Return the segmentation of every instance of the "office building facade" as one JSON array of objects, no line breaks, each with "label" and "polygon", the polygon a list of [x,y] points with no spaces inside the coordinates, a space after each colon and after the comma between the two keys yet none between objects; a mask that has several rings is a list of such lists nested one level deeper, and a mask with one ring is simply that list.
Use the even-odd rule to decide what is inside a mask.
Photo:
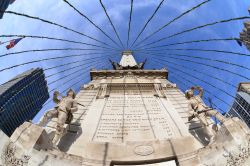
[{"label": "office building facade", "polygon": [[43,105],[49,97],[47,85],[44,74],[43,70],[39,68],[35,69],[31,69],[19,75],[5,83],[0,86],[0,128],[3,132],[9,136],[13,133],[13,131],[25,121],[32,120],[37,113],[39,112]]},{"label": "office building facade", "polygon": [[238,117],[244,121],[248,126],[249,128],[250,126],[250,82],[246,83],[240,83],[238,89],[238,91],[236,95],[235,100],[229,112],[228,113],[229,116],[233,116]]}]

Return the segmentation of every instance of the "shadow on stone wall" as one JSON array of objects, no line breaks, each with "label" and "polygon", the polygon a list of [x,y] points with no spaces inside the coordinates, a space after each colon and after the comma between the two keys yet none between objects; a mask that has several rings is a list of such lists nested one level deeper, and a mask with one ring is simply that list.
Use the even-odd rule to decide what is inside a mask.
[{"label": "shadow on stone wall", "polygon": [[58,148],[63,152],[67,152],[73,143],[79,138],[82,133],[82,129],[79,125],[77,132],[73,132],[67,131],[66,133],[61,139],[58,145]]},{"label": "shadow on stone wall", "polygon": [[[208,145],[210,141],[210,137],[206,129],[202,127],[201,127],[191,130],[188,131],[204,146]],[[194,123],[196,122],[192,123],[191,123],[189,127],[190,128],[194,128],[192,127],[197,126],[198,123]]]}]

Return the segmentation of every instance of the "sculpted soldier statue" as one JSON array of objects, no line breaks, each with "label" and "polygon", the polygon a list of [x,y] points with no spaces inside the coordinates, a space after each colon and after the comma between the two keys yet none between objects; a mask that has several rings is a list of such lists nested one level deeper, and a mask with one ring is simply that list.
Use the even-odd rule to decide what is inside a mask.
[{"label": "sculpted soldier statue", "polygon": [[52,109],[47,112],[42,119],[39,124],[41,126],[45,126],[48,122],[50,120],[53,118],[58,118],[57,122],[57,126],[55,135],[52,142],[53,142],[54,146],[56,145],[59,140],[63,135],[64,131],[64,125],[65,123],[69,124],[71,121],[73,117],[72,113],[78,111],[77,102],[75,99],[76,94],[75,93],[71,88],[67,93],[67,96],[61,96],[61,99],[58,99],[59,94],[60,95],[58,91],[55,91],[53,95],[53,100],[57,105]]},{"label": "sculpted soldier statue", "polygon": [[[193,118],[197,117],[204,126],[208,127],[209,124],[208,123],[206,118],[208,117],[212,117],[213,116],[222,123],[226,122],[225,121],[225,119],[223,115],[222,115],[217,111],[205,105],[205,104],[202,99],[203,95],[203,90],[201,87],[197,86],[193,87],[190,88],[192,89],[187,90],[185,93],[186,98],[189,100],[189,115],[188,119],[190,122]],[[198,95],[194,95],[195,90],[199,91],[198,92]],[[213,128],[215,128],[214,125]],[[209,132],[211,132],[210,129]]]}]

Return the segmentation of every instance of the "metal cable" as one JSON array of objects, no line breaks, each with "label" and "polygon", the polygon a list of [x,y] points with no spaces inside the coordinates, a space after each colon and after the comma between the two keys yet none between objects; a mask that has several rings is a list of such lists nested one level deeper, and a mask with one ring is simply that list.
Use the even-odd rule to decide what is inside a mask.
[{"label": "metal cable", "polygon": [[[77,78],[81,76],[83,74],[81,73],[76,76],[74,75],[77,74],[79,71],[75,71],[75,72],[68,75],[64,77],[61,77],[61,78],[54,81],[47,85],[50,85],[62,80],[64,80],[64,79],[69,77],[70,76],[71,76],[70,79],[69,79],[66,81],[65,81],[59,85],[55,88],[53,88],[53,89],[49,91],[49,93],[53,92],[57,87],[60,87],[64,85],[68,82],[74,79],[75,78]],[[80,71],[85,72],[83,69],[89,70],[87,69],[93,66],[91,65],[93,64],[89,65],[86,67],[85,67],[82,69]],[[100,63],[95,63],[95,65],[101,64],[102,62],[101,60],[101,63],[99,59],[98,61],[95,61]]]},{"label": "metal cable", "polygon": [[[196,79],[203,82],[208,85],[209,85],[214,88],[224,93],[232,98],[234,98],[234,96],[222,89],[217,87],[210,83],[204,80],[193,75],[194,74],[187,73],[184,71],[180,69],[178,69],[172,66],[169,67],[175,68],[174,69],[182,72],[187,75],[191,76]],[[172,64],[170,65],[175,64],[171,62],[161,59],[155,59],[158,60],[160,63],[162,61],[170,63],[167,65]],[[179,64],[178,66],[180,66]]]},{"label": "metal cable", "polygon": [[[198,72],[198,73],[209,77],[217,80],[225,84],[227,84],[233,87],[233,88],[237,88],[236,86],[226,82],[219,78],[208,74],[197,70],[195,69],[191,69],[187,66],[183,65],[180,65],[176,63],[169,61],[160,59],[156,59],[159,60],[164,61],[174,65],[176,66],[180,66],[181,67],[189,70],[194,72]],[[222,91],[229,96],[233,98],[235,97],[233,96],[229,93],[223,90],[220,91]],[[213,85],[210,86],[214,86],[212,87],[217,88]],[[205,80],[204,82],[206,82]]]},{"label": "metal cable", "polygon": [[[178,81],[182,84],[180,85],[186,85],[187,88],[185,89],[188,89],[193,86],[197,84],[193,82],[183,77],[182,77],[179,75],[175,73],[176,74],[172,74],[171,77],[173,77]],[[211,95],[220,100],[222,100],[216,96],[215,96],[211,93],[205,89],[204,90],[205,92]],[[226,112],[220,108],[214,104],[217,108],[223,112]],[[183,82],[178,79],[177,80],[177,76],[178,78],[182,78],[184,80],[186,81],[183,81]],[[189,86],[184,82],[189,82],[190,84],[190,86]],[[204,95],[204,97],[208,102],[208,97],[207,99]],[[156,62],[158,66],[159,64],[159,63],[155,61],[155,64]],[[184,88],[182,91],[185,92]],[[166,66],[164,64],[161,65]]]},{"label": "metal cable", "polygon": [[12,69],[13,68],[25,65],[39,62],[51,60],[60,59],[75,57],[79,57],[89,55],[97,55],[101,54],[99,55],[105,55],[102,53],[88,53],[84,54],[70,55],[63,56],[60,56],[51,58],[47,58],[36,60],[23,63],[15,65],[1,69],[0,68],[0,72],[2,72],[6,70]]},{"label": "metal cable", "polygon": [[[163,50],[167,50],[172,51],[170,50],[179,51],[194,51],[209,52],[213,52],[222,53],[231,54],[243,56],[248,56],[249,58],[250,54],[248,54],[237,52],[227,51],[221,50],[217,50],[201,49],[188,48],[184,49],[178,48],[174,48],[172,49],[163,49]],[[153,51],[158,51],[156,50],[150,50]],[[162,51],[162,50],[158,50],[161,51]]]},{"label": "metal cable", "polygon": [[[61,91],[63,92],[60,93],[64,93],[69,89],[78,84],[82,81],[84,80],[82,79],[79,80],[68,87],[64,89],[66,90]],[[54,100],[52,99],[48,100],[43,106],[44,107],[45,106],[52,101]],[[71,79],[71,81],[72,81],[72,80]]]},{"label": "metal cable", "polygon": [[[85,81],[82,79],[78,81],[73,84],[61,92],[62,93],[66,92],[66,91],[74,86],[82,81]],[[54,101],[52,99],[48,101],[43,105],[43,107],[52,101]],[[71,79],[71,81],[72,81],[72,80]]]},{"label": "metal cable", "polygon": [[217,21],[210,23],[199,26],[189,29],[179,32],[169,36],[165,37],[162,38],[147,44],[143,45],[142,47],[155,44],[156,43],[158,43],[162,41],[170,38],[175,37],[182,34],[196,30],[204,28],[210,26],[223,23],[234,21],[246,19],[249,19],[250,17],[248,16],[245,16],[241,17],[234,18],[223,20]]},{"label": "metal cable", "polygon": [[[64,76],[49,83],[47,84],[49,85],[53,84],[58,81],[62,79],[62,78],[66,78],[77,73],[81,71],[85,72],[86,71],[82,70],[82,67],[81,69],[74,71],[69,74],[66,75],[68,76]],[[99,61],[95,61],[93,62],[97,62]],[[84,68],[85,69],[88,67]],[[92,66],[92,65],[91,64],[91,66]],[[68,71],[69,71],[69,70],[68,69]]]},{"label": "metal cable", "polygon": [[12,11],[5,11],[4,13],[12,14],[25,17],[41,21],[45,23],[46,23],[62,28],[67,30],[73,32],[82,36],[84,36],[95,41],[100,43],[111,47],[114,48],[114,47],[104,42],[100,41],[99,40],[94,38],[90,36],[80,32],[67,27],[51,21],[43,19],[38,17],[27,15],[28,14],[19,13]]},{"label": "metal cable", "polygon": [[187,57],[195,59],[201,59],[210,61],[217,62],[229,65],[236,66],[243,69],[250,70],[250,68],[245,66],[233,63],[228,61],[224,61],[216,59],[212,59],[201,57],[193,56],[178,54],[168,54],[171,55],[175,55],[180,56]]},{"label": "metal cable", "polygon": [[[70,68],[65,69],[55,73],[49,75],[44,78],[48,78],[56,75],[70,70],[77,68],[82,66],[83,65],[91,63],[89,62],[82,64],[75,66],[74,66]],[[94,62],[98,61],[96,60],[92,61]]]},{"label": "metal cable", "polygon": [[77,9],[75,8],[77,7],[75,7],[70,3],[66,0],[63,0],[64,2],[68,4],[72,9],[73,7],[74,12],[75,11],[87,20],[89,21],[87,22],[89,22],[100,31],[108,38],[115,44],[119,47],[120,47],[118,43],[116,42],[105,32],[97,25],[90,19],[84,14]]},{"label": "metal cable", "polygon": [[[203,75],[208,76],[211,78],[215,79],[225,84],[229,85],[234,88],[236,88],[238,87],[234,85],[230,83],[229,83],[218,77],[216,77],[207,73],[203,72],[200,71],[202,70],[197,70],[193,68],[190,68],[190,66],[186,66],[182,65],[172,62],[166,61],[168,62],[177,65],[175,66],[180,66],[187,69],[192,71],[197,72]],[[177,59],[173,57],[169,57],[169,58],[174,59],[176,60]],[[178,58],[177,60],[179,60]]]},{"label": "metal cable", "polygon": [[109,21],[118,39],[120,43],[124,50],[124,46],[117,31],[109,15],[108,14],[108,13],[103,3],[102,4],[102,0],[99,0],[100,3]]},{"label": "metal cable", "polygon": [[[64,76],[59,79],[59,80],[55,80],[52,82],[48,83],[48,85],[50,85],[60,80],[63,80],[64,79],[68,77],[68,76],[72,76],[74,74],[72,73],[67,76]],[[24,85],[27,87],[28,86],[38,79],[40,78],[35,78],[35,79],[30,82],[31,83]],[[95,63],[96,62],[101,61],[102,60],[97,60],[87,63],[88,64],[95,62],[93,63],[95,64],[94,65],[98,64],[100,63]],[[24,78],[26,75],[22,76],[17,78],[17,79],[22,78]],[[34,77],[35,76],[40,73],[35,73]],[[81,68],[80,70],[82,71],[82,70],[86,68]],[[74,71],[74,73],[78,72],[79,71]],[[70,71],[70,69],[69,69],[65,71]],[[57,73],[55,74],[57,74],[61,73],[59,72]],[[81,66],[84,65],[86,64],[82,64]],[[91,65],[88,67],[92,66],[94,64]],[[14,89],[12,92],[15,91]],[[103,63],[103,62],[104,61],[100,62]]]},{"label": "metal cable", "polygon": [[[60,93],[62,93],[66,92],[66,91],[74,86],[82,81],[84,79],[80,79],[82,80],[76,82],[65,89]],[[30,103],[31,104],[26,107],[28,107],[42,98],[41,96],[40,98],[39,98],[36,100]],[[43,107],[52,101],[54,101],[52,99],[48,101],[43,105]],[[67,83],[73,80],[75,79],[72,79],[67,82]],[[35,81],[34,79],[33,81]],[[51,90],[50,92],[52,92]]]},{"label": "metal cable", "polygon": [[136,46],[140,46],[139,45],[147,40],[162,30],[167,27],[171,24],[173,23],[182,17],[191,12],[195,10],[196,9],[197,9],[203,5],[211,1],[212,0],[207,0],[205,1],[204,1],[201,3],[186,11],[175,18],[164,25],[160,28],[156,30],[156,31],[149,35],[139,42]]},{"label": "metal cable", "polygon": [[[158,46],[154,46],[146,48],[143,49],[146,49],[158,48],[165,47],[179,45],[185,44],[196,43],[210,42],[215,41],[238,41],[241,39],[237,38],[225,38],[221,39],[209,39],[195,40],[189,41],[179,42],[167,44],[162,45]],[[137,47],[139,48],[135,50],[140,50],[141,47]]]},{"label": "metal cable", "polygon": [[[47,68],[44,69],[44,71],[45,71],[57,68],[65,66],[72,64],[73,64],[86,61],[95,59],[99,58],[103,58],[103,56],[99,57],[94,57],[86,59],[78,60],[79,61],[74,61],[72,62],[59,65]],[[109,55],[108,57],[110,57]]]},{"label": "metal cable", "polygon": [[133,1],[135,0],[131,0],[130,11],[129,20],[128,31],[127,44],[127,48],[128,50],[128,46],[130,38],[131,22],[132,21],[133,7]]},{"label": "metal cable", "polygon": [[249,78],[245,76],[234,72],[226,69],[221,68],[214,66],[204,63],[193,61],[185,59],[178,58],[174,57],[170,57],[172,58],[185,61],[190,62],[197,64],[199,64],[205,66],[206,66],[219,70],[230,73],[231,74],[236,75],[240,77],[245,79],[250,80],[250,78]]},{"label": "metal cable", "polygon": [[212,59],[203,57],[196,56],[192,56],[184,54],[178,54],[174,53],[176,54],[170,53],[166,53],[168,54],[156,52],[145,52],[148,53],[153,53],[153,54],[157,53],[159,55],[171,55],[184,57],[188,57],[192,59],[200,59],[209,61],[221,63],[229,65],[236,66],[243,69],[250,70],[250,68],[245,66],[234,63],[227,61],[220,60],[216,59]]},{"label": "metal cable", "polygon": [[[107,49],[116,50],[110,47],[106,47],[93,44],[89,43],[88,43],[77,41],[65,39],[52,37],[46,36],[29,35],[28,35],[0,35],[0,37],[11,37],[26,38],[34,38],[43,39],[54,40],[67,42],[72,43],[91,46],[102,48],[105,49]],[[5,43],[8,43],[9,41],[5,42],[4,42],[0,44],[1,45]]]},{"label": "metal cable", "polygon": [[[53,48],[51,49],[40,49],[28,50],[15,52],[9,53],[4,54],[0,55],[0,58],[3,57],[11,55],[21,54],[24,53],[36,52],[40,52],[55,51],[77,51],[75,50],[80,51],[81,49],[81,51],[85,50],[83,51],[90,51],[103,50],[101,49],[91,49],[75,48]],[[113,52],[111,51],[104,51],[107,52]]]},{"label": "metal cable", "polygon": [[[212,94],[211,92],[204,89],[204,91],[208,93],[216,98],[228,106],[230,106],[230,104],[218,97]],[[175,75],[179,78],[181,78],[186,81],[192,83],[190,84],[196,85],[196,83],[192,82],[184,77],[183,77],[180,75],[176,74],[176,71],[175,74],[173,75]],[[177,68],[173,67],[172,68],[174,69],[186,75],[190,76],[190,74],[188,74],[182,71],[183,70],[178,70]],[[163,65],[166,65],[162,63],[153,59],[154,62],[155,60],[158,65],[159,63]],[[199,80],[201,79],[196,79]]]},{"label": "metal cable", "polygon": [[[190,83],[189,87],[185,82],[179,80],[177,77],[173,76],[171,77],[174,77],[175,80],[179,82],[185,86],[186,86],[186,89],[190,88],[192,86]],[[219,107],[214,103],[213,104],[216,108],[214,109],[217,109],[221,111],[223,114],[225,111]],[[209,102],[209,98],[205,97],[205,94],[203,97],[206,101],[207,99],[207,102]],[[186,90],[183,89],[182,91],[184,92]],[[205,90],[204,89],[204,91],[205,91]]]},{"label": "metal cable", "polygon": [[146,28],[147,26],[156,14],[165,0],[161,0],[161,1],[157,7],[154,12],[151,16],[147,21],[145,25],[143,26],[142,30],[141,30],[132,44],[131,47],[133,47],[136,42],[139,38]]}]

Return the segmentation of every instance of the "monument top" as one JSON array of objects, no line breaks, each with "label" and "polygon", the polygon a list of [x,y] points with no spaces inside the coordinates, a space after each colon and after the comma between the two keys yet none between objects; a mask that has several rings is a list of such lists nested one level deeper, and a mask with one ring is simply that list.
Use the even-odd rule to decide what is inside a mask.
[{"label": "monument top", "polygon": [[132,54],[132,51],[123,51],[122,53],[122,57],[120,63],[121,66],[125,67],[129,66],[132,67],[137,65],[137,63],[134,58]]},{"label": "monument top", "polygon": [[126,51],[123,51],[122,53],[122,57],[120,61],[120,63],[115,62],[111,60],[110,61],[112,65],[114,70],[143,70],[144,68],[145,62],[146,64],[146,58],[145,61],[138,64],[137,63],[133,56],[133,52],[129,50]]}]

